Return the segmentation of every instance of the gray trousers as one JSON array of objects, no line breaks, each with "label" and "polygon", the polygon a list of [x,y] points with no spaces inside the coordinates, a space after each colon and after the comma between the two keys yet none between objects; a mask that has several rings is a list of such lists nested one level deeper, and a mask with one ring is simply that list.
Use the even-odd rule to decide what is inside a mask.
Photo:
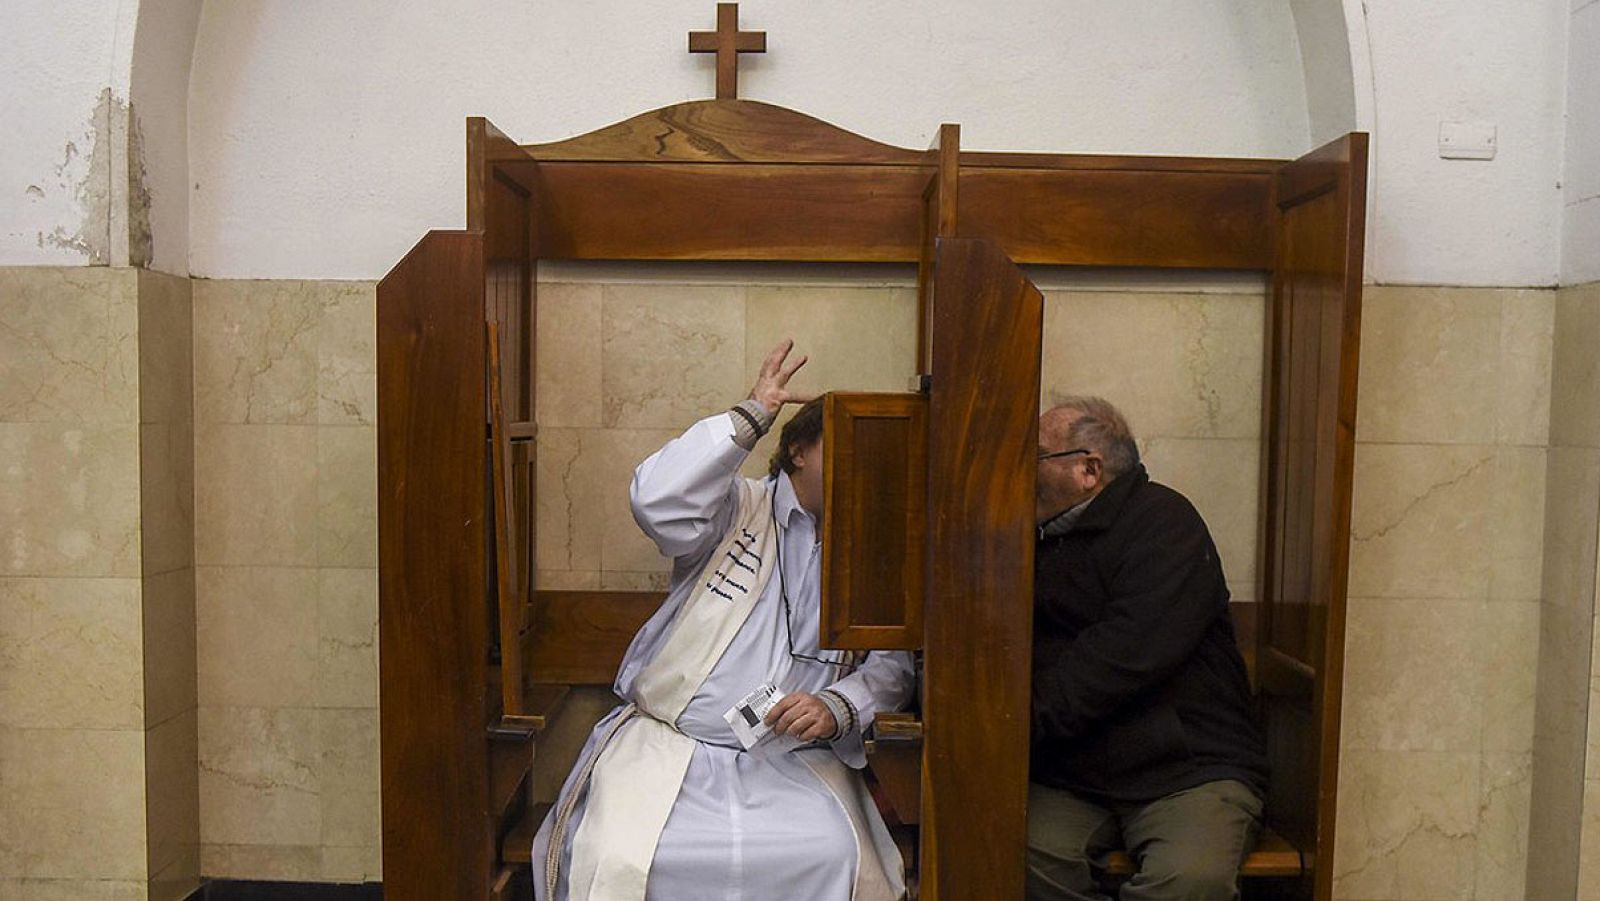
[{"label": "gray trousers", "polygon": [[1109,852],[1125,848],[1138,872],[1120,888],[1120,901],[1155,901],[1159,899],[1194,901],[1231,901],[1238,898],[1237,873],[1260,831],[1262,800],[1244,784],[1229,780],[1209,783],[1141,805],[1100,806],[1063,790],[1029,784],[1027,901],[1105,901],[1111,896],[1103,890],[1104,865]]}]

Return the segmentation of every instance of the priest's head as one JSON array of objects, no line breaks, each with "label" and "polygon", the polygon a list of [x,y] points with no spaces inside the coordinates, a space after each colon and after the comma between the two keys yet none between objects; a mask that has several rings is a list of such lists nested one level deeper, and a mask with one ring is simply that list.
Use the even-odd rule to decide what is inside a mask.
[{"label": "priest's head", "polygon": [[1110,403],[1102,398],[1085,396],[1069,396],[1042,414],[1039,425],[1038,467],[1036,481],[1036,520],[1042,524],[1062,513],[1094,498],[1108,483],[1139,464],[1139,452],[1125,417]]},{"label": "priest's head", "polygon": [[769,466],[769,472],[774,478],[780,473],[787,473],[793,485],[797,500],[804,509],[820,523],[822,515],[824,494],[822,429],[823,425],[823,399],[819,397],[804,404],[783,427]]}]

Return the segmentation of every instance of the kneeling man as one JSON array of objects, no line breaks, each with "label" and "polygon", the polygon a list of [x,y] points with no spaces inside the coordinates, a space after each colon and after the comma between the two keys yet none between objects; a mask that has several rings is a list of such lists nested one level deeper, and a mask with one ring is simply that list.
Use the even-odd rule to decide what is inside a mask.
[{"label": "kneeling man", "polygon": [[1029,802],[1028,899],[1105,899],[1102,867],[1109,852],[1125,846],[1138,871],[1120,890],[1122,899],[1237,899],[1237,870],[1258,833],[1267,773],[1263,742],[1251,714],[1248,680],[1229,616],[1229,597],[1217,551],[1202,517],[1180,493],[1148,479],[1124,416],[1099,398],[1072,398],[1042,415],[1039,432],[1032,763]]},{"label": "kneeling man", "polygon": [[637,467],[630,492],[637,523],[674,562],[671,591],[659,611],[639,630],[626,653],[614,687],[624,704],[598,722],[533,846],[538,901],[684,901],[748,899],[810,901],[894,901],[904,895],[902,862],[857,770],[865,764],[862,735],[879,711],[894,711],[911,699],[914,677],[910,654],[872,651],[862,660],[845,652],[819,650],[820,533],[823,493],[820,400],[808,402],[784,428],[768,479],[741,479],[738,469],[785,402],[798,401],[785,387],[804,359],[787,364],[790,341],[769,354],[748,400],[697,423]]}]

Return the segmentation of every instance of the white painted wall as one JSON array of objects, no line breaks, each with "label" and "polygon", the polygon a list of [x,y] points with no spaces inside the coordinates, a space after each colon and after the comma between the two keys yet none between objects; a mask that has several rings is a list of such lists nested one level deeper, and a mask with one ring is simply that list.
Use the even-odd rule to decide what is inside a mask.
[{"label": "white painted wall", "polygon": [[135,122],[142,136],[143,157],[129,162],[143,167],[143,183],[150,196],[149,221],[153,235],[152,268],[180,274],[187,274],[190,230],[189,213],[188,102],[191,59],[202,0],[147,0],[138,4],[139,12],[131,69],[129,94]]},{"label": "white painted wall", "polygon": [[[1446,4],[1425,0],[1015,0],[976,7],[958,0],[905,3],[745,0],[745,26],[769,31],[771,53],[744,62],[743,94],[806,111],[885,141],[920,147],[940,121],[960,121],[969,148],[1290,156],[1354,126],[1374,131],[1368,277],[1398,283],[1537,285],[1600,279],[1600,62],[1597,0],[1496,0]],[[0,110],[11,130],[0,143],[0,264],[117,262],[119,224],[90,206],[117,186],[116,160],[90,163],[99,95],[132,100],[144,139],[155,267],[221,277],[375,277],[425,229],[462,223],[462,117],[485,113],[521,141],[544,141],[579,133],[656,106],[710,94],[711,61],[683,53],[684,31],[713,24],[710,0],[622,0],[602,5],[536,0],[479,0],[448,8],[418,0],[307,3],[282,0],[200,0],[11,0],[0,7]],[[1438,159],[1437,128],[1445,118],[1490,121],[1499,126],[1500,156],[1488,163]]]},{"label": "white painted wall", "polygon": [[[464,116],[484,114],[520,142],[548,141],[581,133],[654,107],[712,93],[712,61],[685,53],[686,31],[713,26],[713,4],[707,1],[578,3],[549,0],[483,0],[450,8],[418,0],[307,4],[276,0],[206,4],[201,19],[190,92],[192,270],[207,277],[379,277],[428,228],[462,224]],[[907,3],[812,0],[742,3],[744,26],[769,31],[769,52],[741,66],[741,95],[789,106],[890,143],[924,147],[941,121],[962,123],[963,146],[974,149],[1233,155],[1294,155],[1309,146],[1304,83],[1292,10],[1280,0],[1022,0],[978,6],[959,0]]]},{"label": "white painted wall", "polygon": [[[1368,275],[1387,283],[1525,286],[1556,284],[1560,241],[1562,117],[1567,19],[1571,0],[1475,0],[1469,3],[1444,3],[1433,0],[1367,0],[1366,5],[1376,114],[1373,168],[1373,203],[1369,212]],[[1493,161],[1444,160],[1438,157],[1438,130],[1443,120],[1490,121],[1498,126],[1498,154]]]},{"label": "white painted wall", "polygon": [[1563,180],[1564,216],[1561,267],[1563,284],[1578,284],[1600,281],[1600,0],[1572,0],[1567,69],[1565,167]]},{"label": "white painted wall", "polygon": [[110,162],[106,121],[96,122],[96,108],[107,89],[126,97],[128,67],[121,62],[131,55],[132,22],[119,0],[86,0],[63,4],[52,0],[7,0],[0,9],[0,145],[0,263],[68,265],[110,261],[109,233],[103,210],[110,191]]}]

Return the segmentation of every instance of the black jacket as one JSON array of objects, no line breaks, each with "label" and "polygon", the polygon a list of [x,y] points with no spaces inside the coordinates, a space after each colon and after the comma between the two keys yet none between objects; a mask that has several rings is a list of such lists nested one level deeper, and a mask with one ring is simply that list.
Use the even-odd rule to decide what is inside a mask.
[{"label": "black jacket", "polygon": [[1067,789],[1101,802],[1143,803],[1217,779],[1237,779],[1265,794],[1267,767],[1261,734],[1254,720],[1246,670],[1238,649],[1229,612],[1229,596],[1217,551],[1202,517],[1180,493],[1150,480],[1142,465],[1107,484],[1065,534],[1041,537],[1036,553],[1032,781]]}]

